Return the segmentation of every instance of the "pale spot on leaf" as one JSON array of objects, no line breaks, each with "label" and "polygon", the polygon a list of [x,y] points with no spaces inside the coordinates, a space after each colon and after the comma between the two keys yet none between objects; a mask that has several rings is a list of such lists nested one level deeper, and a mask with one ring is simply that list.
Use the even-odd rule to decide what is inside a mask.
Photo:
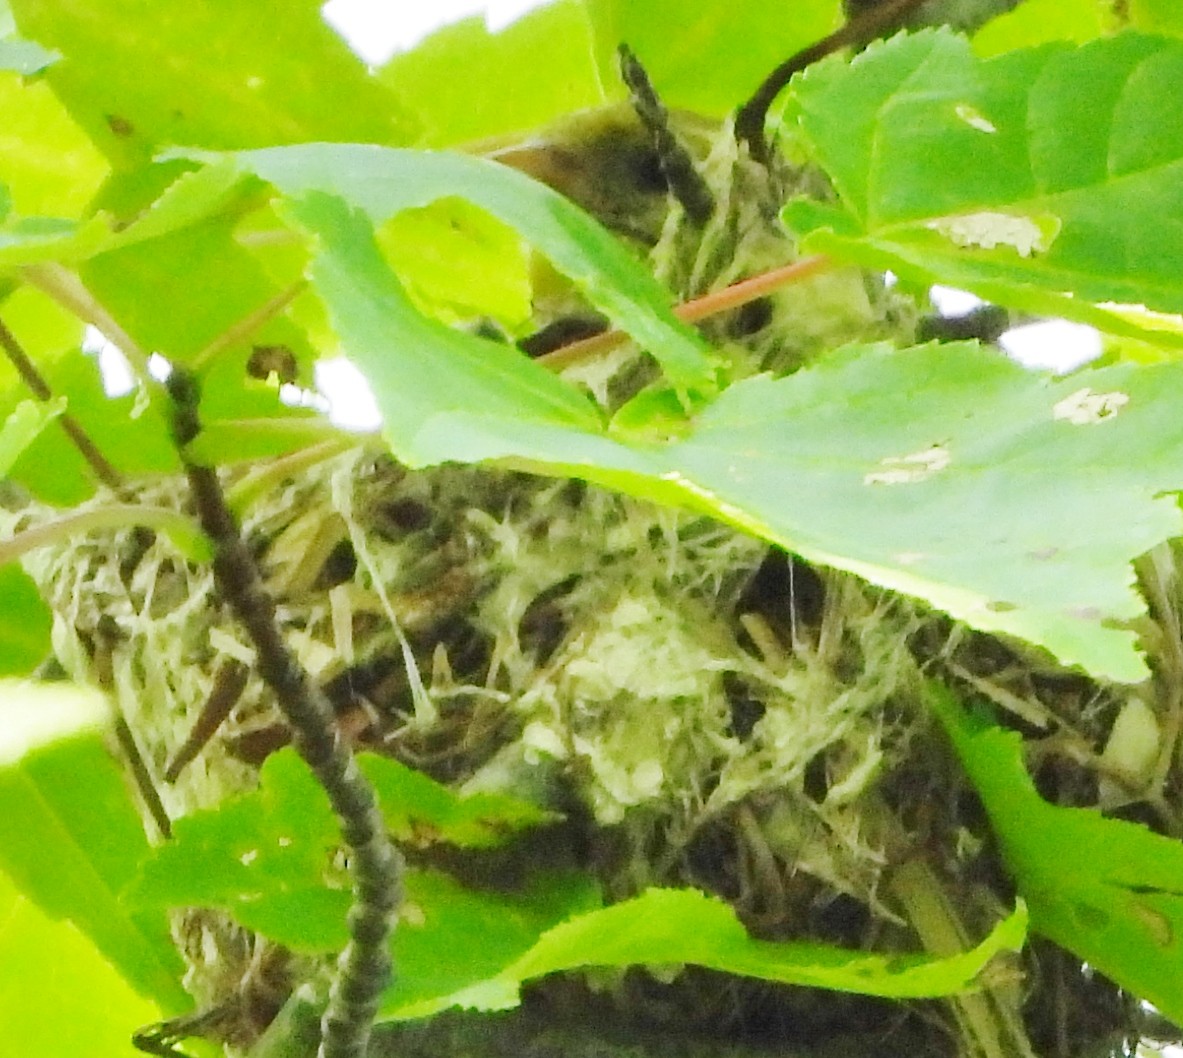
[{"label": "pale spot on leaf", "polygon": [[869,485],[878,484],[893,485],[919,482],[948,467],[951,461],[949,450],[943,446],[935,445],[920,451],[903,456],[889,456],[880,461],[880,470],[870,472],[864,476],[864,483]]},{"label": "pale spot on leaf", "polygon": [[969,104],[963,103],[956,106],[955,111],[957,117],[979,131],[987,133],[997,133],[997,127],[976,108]]},{"label": "pale spot on leaf", "polygon": [[1047,250],[1059,224],[1042,225],[1030,217],[1013,215],[994,211],[983,211],[975,213],[937,219],[929,222],[928,227],[947,237],[958,246],[990,250],[1002,246],[1010,246],[1023,258]]},{"label": "pale spot on leaf", "polygon": [[1094,393],[1091,389],[1086,387],[1075,392],[1057,403],[1053,409],[1053,416],[1058,421],[1066,421],[1074,425],[1086,425],[1098,423],[1114,418],[1122,407],[1129,403],[1129,396],[1123,392]]}]

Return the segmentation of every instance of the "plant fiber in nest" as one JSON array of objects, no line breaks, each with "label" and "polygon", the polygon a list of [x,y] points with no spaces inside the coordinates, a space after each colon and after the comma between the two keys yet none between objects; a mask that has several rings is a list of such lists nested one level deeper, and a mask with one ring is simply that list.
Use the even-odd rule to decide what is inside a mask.
[{"label": "plant fiber in nest", "polygon": [[[654,884],[692,884],[724,895],[759,936],[915,951],[923,900],[894,881],[901,864],[924,863],[920,896],[940,898],[958,928],[980,934],[1011,900],[979,813],[967,806],[963,781],[921,706],[923,676],[939,673],[1023,720],[1048,719],[1076,736],[1077,764],[1048,771],[1066,797],[1091,804],[1090,770],[1120,704],[1103,690],[844,576],[812,569],[710,520],[585,486],[474,466],[408,471],[384,454],[359,448],[277,481],[242,512],[244,530],[277,601],[282,630],[359,745],[394,755],[465,791],[501,790],[565,813],[580,836],[581,862],[618,899]],[[216,597],[211,570],[189,564],[161,537],[148,545],[131,529],[35,553],[26,562],[55,611],[54,652],[70,677],[108,684],[133,732],[171,816],[184,815],[252,786],[262,757],[286,738],[269,695],[252,673],[219,732],[171,785],[162,779],[228,664],[250,665],[254,651]],[[825,191],[807,171],[754,165],[726,131],[697,147],[717,208],[704,226],[691,225],[674,204],[649,250],[656,273],[686,299],[787,262],[796,254],[774,219],[789,187]],[[846,270],[773,295],[756,323],[736,313],[709,324],[710,337],[731,356],[733,375],[788,371],[846,340],[911,336],[915,310],[875,278]],[[761,1035],[789,1016],[804,1047],[833,1032],[837,1015],[862,1049],[882,1045],[883,1005],[684,972],[667,985],[636,972],[597,982],[628,1019]],[[1113,1015],[1091,1034],[1103,1036],[1122,1015],[1113,988],[1099,990],[1057,952],[1028,962],[1034,1004],[1049,1005],[1053,969],[1070,1012],[1100,1007]],[[629,349],[567,373],[612,407],[651,382],[649,361]],[[970,1037],[964,1009],[922,1007],[898,1040],[952,1054]],[[1014,1053],[1032,1053],[1019,1012],[1024,997],[1009,985],[991,996],[996,1022],[1014,1035]],[[208,952],[191,952],[201,998],[218,998]],[[142,486],[144,502],[177,504],[172,481]],[[1027,1019],[1037,1037],[1053,1035],[1052,1019],[1038,1011]],[[535,988],[561,998],[570,983]]]}]

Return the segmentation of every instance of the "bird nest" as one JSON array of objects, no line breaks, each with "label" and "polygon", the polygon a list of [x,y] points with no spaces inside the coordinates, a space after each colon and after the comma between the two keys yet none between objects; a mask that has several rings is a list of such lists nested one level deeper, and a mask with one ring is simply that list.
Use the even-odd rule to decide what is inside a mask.
[{"label": "bird nest", "polygon": [[[923,705],[923,679],[936,675],[997,706],[1024,733],[1056,732],[1032,747],[1041,791],[1060,803],[1095,804],[1102,786],[1165,829],[1175,826],[1165,786],[1142,793],[1103,771],[1102,751],[1125,696],[848,576],[814,568],[715,521],[588,486],[488,468],[450,466],[410,471],[382,452],[361,447],[316,459],[305,454],[225,477],[240,497],[244,531],[277,604],[280,628],[358,746],[394,756],[463,791],[504,791],[563,813],[576,860],[619,899],[653,885],[694,885],[726,898],[757,937],[816,940],[885,951],[939,950],[931,931],[978,936],[1014,902],[980,809]],[[218,599],[209,567],[186,561],[167,539],[129,528],[38,551],[27,562],[55,611],[54,651],[70,677],[104,682],[115,697],[171,817],[186,815],[254,785],[259,763],[288,737],[274,704],[252,669],[254,649]],[[694,1053],[721,1046],[753,1050],[783,1039],[819,1053],[837,1042],[866,1050],[952,1055],[970,1046],[975,1015],[958,1002],[905,1005],[767,985],[689,969],[664,978],[640,969],[624,975],[547,981],[532,988],[522,1015],[486,1021],[474,1031],[448,1019],[394,1035],[398,1053],[583,1053]],[[656,272],[683,296],[694,296],[793,257],[773,207],[811,175],[754,165],[723,135],[708,150],[701,166],[720,204],[707,225],[690,232],[675,206],[651,252]],[[908,335],[916,312],[875,278],[852,272],[824,277],[710,325],[737,373],[789,370],[845,339]],[[987,993],[987,1018],[1010,1055],[1126,1038],[1128,1007],[1117,989],[1047,944],[1024,953],[1022,971]],[[641,359],[628,351],[569,373],[608,404],[618,403],[648,381]],[[218,1000],[217,953],[190,944],[204,1000]],[[1148,573],[1160,590],[1159,613],[1175,613],[1173,559],[1166,553]],[[184,506],[175,481],[142,484],[144,503]],[[593,1025],[631,1026],[630,1045],[608,1043],[600,1028],[567,1030],[592,1012]],[[229,713],[205,745],[190,736],[212,704]]]}]

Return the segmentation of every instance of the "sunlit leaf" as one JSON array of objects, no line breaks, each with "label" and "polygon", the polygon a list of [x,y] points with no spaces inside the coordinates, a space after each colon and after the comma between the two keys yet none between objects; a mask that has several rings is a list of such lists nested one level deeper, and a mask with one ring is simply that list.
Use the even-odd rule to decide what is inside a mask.
[{"label": "sunlit leaf", "polygon": [[1084,43],[1102,35],[1106,27],[1106,17],[1102,4],[1094,0],[1025,0],[1013,10],[991,21],[973,36],[974,51],[981,56],[987,56],[1053,41],[1070,41],[1076,43]]},{"label": "sunlit leaf", "polygon": [[69,919],[143,996],[153,998],[166,1008],[181,1009],[186,1002],[179,983],[179,963],[164,916],[157,911],[129,912],[117,895],[132,877],[148,848],[143,829],[116,764],[104,746],[104,734],[110,723],[108,705],[97,692],[63,684],[38,684],[9,681],[0,692],[0,821],[0,865],[21,892],[53,919]]},{"label": "sunlit leaf", "polygon": [[796,127],[840,193],[841,208],[822,208],[801,199],[785,209],[786,222],[806,237],[804,245],[919,281],[938,282],[970,290],[990,300],[1097,324],[1119,333],[1154,334],[1105,310],[1107,303],[1143,305],[1162,312],[1183,312],[1183,278],[1173,264],[1183,252],[1183,233],[1165,220],[1183,210],[1183,119],[1174,89],[1183,68],[1183,42],[1129,33],[1076,48],[1060,43],[978,60],[966,40],[946,32],[927,32],[872,46],[848,65],[832,59],[814,66],[796,83]]},{"label": "sunlit leaf", "polygon": [[297,200],[292,205],[301,223],[325,238],[363,240],[356,253],[368,254],[364,218],[344,215],[328,196],[337,195],[367,215],[372,224],[381,224],[402,209],[418,207],[448,196],[466,198],[517,230],[580,288],[589,301],[637,339],[661,363],[672,385],[691,391],[710,392],[716,387],[715,363],[691,330],[676,321],[669,310],[669,295],[611,235],[559,194],[515,171],[485,160],[458,154],[417,152],[355,145],[310,145],[251,152],[236,156],[242,164]]},{"label": "sunlit leaf", "polygon": [[1038,795],[1024,765],[1020,737],[960,708],[948,691],[934,686],[929,698],[982,800],[1020,894],[1029,904],[1032,930],[1042,933],[1179,1023],[1183,1017],[1183,844],[1137,825],[1104,817],[1098,811],[1051,806]]},{"label": "sunlit leaf", "polygon": [[84,935],[67,921],[55,921],[19,892],[0,871],[0,1020],[6,1040],[19,1041],[19,1050],[42,1058],[76,1058],[81,1054],[107,1058],[128,1054],[129,1028],[160,1019],[161,1009],[137,994]]},{"label": "sunlit leaf", "polygon": [[49,67],[44,76],[77,121],[110,158],[145,162],[156,149],[170,143],[223,149],[320,139],[386,143],[408,142],[415,129],[393,92],[378,83],[321,18],[318,4],[305,1],[242,4],[221,0],[146,8],[135,0],[99,0],[65,4],[34,0],[15,0],[11,5],[22,34],[62,53],[63,59]]},{"label": "sunlit leaf", "polygon": [[3,616],[0,626],[0,676],[27,674],[48,657],[50,651],[51,614],[34,582],[18,565],[11,563],[0,567],[0,612]]},{"label": "sunlit leaf", "polygon": [[720,117],[742,105],[769,72],[798,51],[828,34],[841,23],[841,6],[838,0],[799,0],[788,7],[756,0],[722,4],[709,0],[588,0],[603,80],[622,96],[616,65],[616,46],[625,42],[638,55],[666,104]]},{"label": "sunlit leaf", "polygon": [[[531,12],[497,34],[489,32],[482,17],[473,17],[440,29],[410,51],[394,56],[379,74],[424,123],[424,146],[447,146],[529,131],[572,111],[601,104],[606,98],[595,66],[588,15],[581,0],[561,0]],[[456,70],[465,70],[464,78],[455,77]]]},{"label": "sunlit leaf", "polygon": [[9,186],[15,211],[23,216],[77,218],[107,173],[107,163],[44,81],[27,82],[15,73],[0,73],[0,110],[6,115],[0,127],[0,180]]},{"label": "sunlit leaf", "polygon": [[47,403],[30,400],[21,401],[0,427],[0,478],[6,477],[16,461],[44,429],[60,415],[65,408],[65,402],[61,397]]}]

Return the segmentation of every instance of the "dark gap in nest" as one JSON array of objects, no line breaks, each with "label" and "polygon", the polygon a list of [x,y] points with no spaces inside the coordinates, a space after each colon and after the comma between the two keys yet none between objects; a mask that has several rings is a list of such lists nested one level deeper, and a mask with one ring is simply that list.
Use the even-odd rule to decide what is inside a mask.
[{"label": "dark gap in nest", "polygon": [[803,775],[803,791],[806,797],[819,805],[824,801],[829,789],[827,752],[823,750],[813,756],[806,764]]},{"label": "dark gap in nest", "polygon": [[764,617],[782,642],[791,642],[794,626],[816,626],[821,623],[826,601],[826,585],[821,575],[809,565],[779,549],[770,549],[741,593],[736,606],[736,613],[756,612]]},{"label": "dark gap in nest", "polygon": [[568,617],[563,601],[582,580],[577,573],[541,591],[527,606],[519,622],[517,631],[520,644],[524,652],[532,655],[537,666],[545,665],[565,638],[568,630]]},{"label": "dark gap in nest", "polygon": [[766,712],[766,706],[756,695],[743,677],[733,672],[726,672],[723,676],[723,685],[729,709],[731,733],[741,741],[748,741],[756,725]]},{"label": "dark gap in nest", "polygon": [[773,322],[774,314],[771,298],[759,298],[736,309],[729,317],[726,324],[726,333],[731,339],[736,340],[754,336]]},{"label": "dark gap in nest", "polygon": [[327,591],[334,587],[352,580],[357,569],[358,561],[355,549],[349,539],[341,539],[332,549],[322,565],[311,585],[312,591]]}]

